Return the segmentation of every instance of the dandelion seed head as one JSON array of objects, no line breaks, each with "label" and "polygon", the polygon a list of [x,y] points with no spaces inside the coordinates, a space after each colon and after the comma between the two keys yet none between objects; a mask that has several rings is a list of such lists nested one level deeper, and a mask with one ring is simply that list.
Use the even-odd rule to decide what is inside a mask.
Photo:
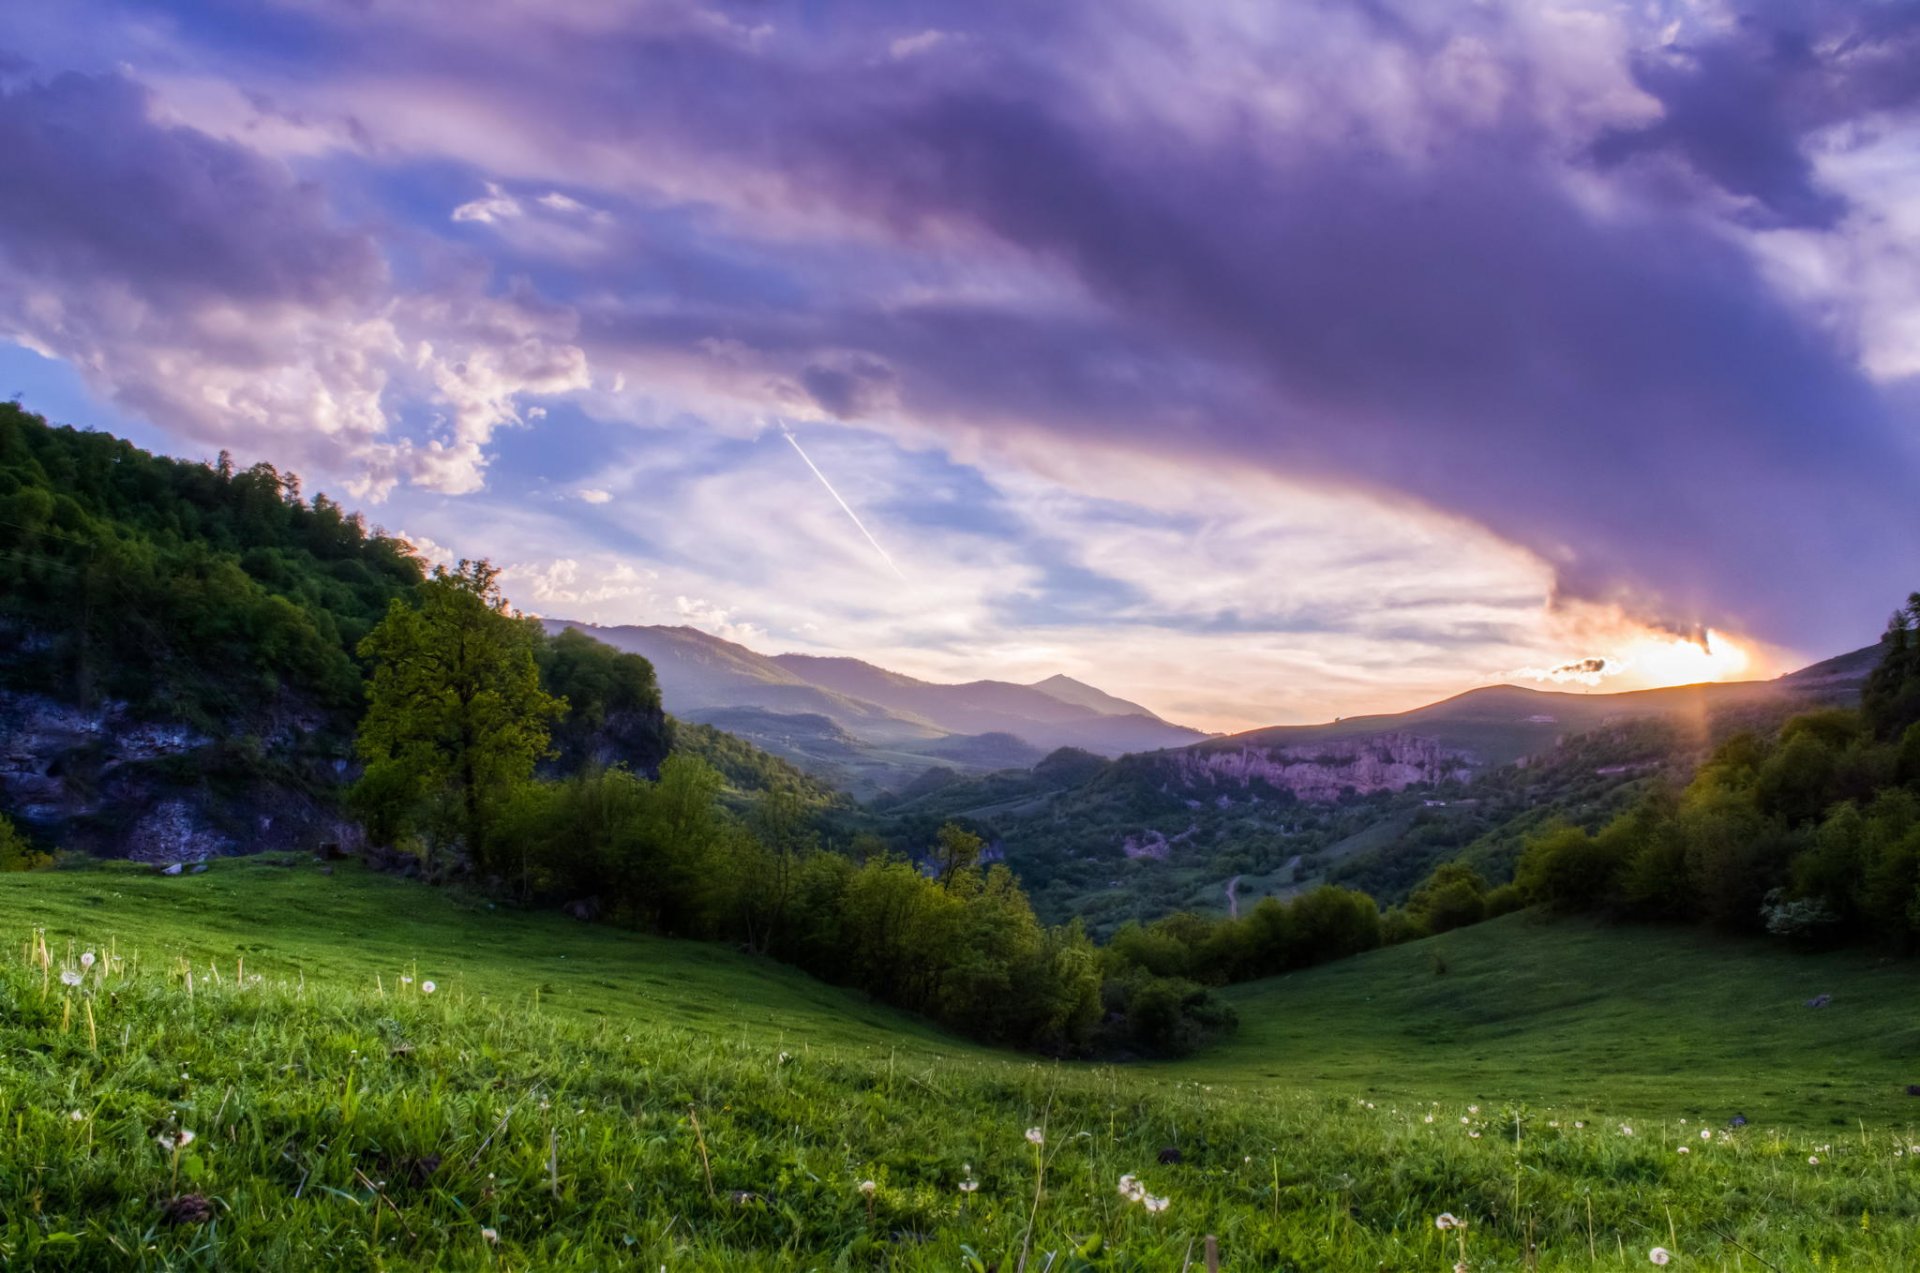
[{"label": "dandelion seed head", "polygon": [[1702,1128],[1699,1134],[1699,1138],[1704,1141],[1709,1141],[1712,1137],[1712,1133],[1710,1129]]},{"label": "dandelion seed head", "polygon": [[1444,1231],[1459,1228],[1459,1222],[1455,1216],[1450,1213],[1442,1213],[1435,1217],[1436,1228]]},{"label": "dandelion seed head", "polygon": [[1810,1155],[1808,1159],[1809,1165],[1818,1165],[1820,1161],[1819,1157],[1816,1155]]},{"label": "dandelion seed head", "polygon": [[436,989],[436,984],[431,980],[421,983],[421,993],[429,995],[434,993]]},{"label": "dandelion seed head", "polygon": [[1682,1145],[1678,1147],[1677,1153],[1685,1155],[1691,1152],[1690,1147],[1686,1145]]},{"label": "dandelion seed head", "polygon": [[490,1245],[494,1245],[498,1243],[499,1237],[498,1231],[491,1227],[483,1227],[481,1230],[481,1237]]},{"label": "dandelion seed head", "polygon": [[870,1179],[861,1181],[858,1187],[860,1192],[865,1196],[871,1198],[877,1191],[877,1183],[873,1180]]},{"label": "dandelion seed head", "polygon": [[1661,1266],[1668,1264],[1671,1258],[1671,1254],[1666,1248],[1656,1246],[1649,1251],[1649,1259],[1651,1263]]},{"label": "dandelion seed head", "polygon": [[79,1122],[84,1121],[85,1117],[84,1113],[77,1109],[70,1112],[69,1117],[72,1121]]},{"label": "dandelion seed head", "polygon": [[971,1179],[967,1179],[960,1182],[959,1187],[960,1191],[966,1194],[970,1194],[977,1190],[978,1186],[978,1182]]},{"label": "dandelion seed head", "polygon": [[96,956],[94,952],[90,950],[83,953],[80,957],[80,962],[84,968],[92,968],[96,962]]},{"label": "dandelion seed head", "polygon": [[1146,1196],[1143,1200],[1143,1205],[1148,1212],[1157,1214],[1166,1210],[1171,1199],[1164,1197]]},{"label": "dandelion seed head", "polygon": [[1037,1146],[1044,1145],[1044,1131],[1038,1126],[1028,1128],[1025,1133],[1025,1139],[1030,1143]]},{"label": "dandelion seed head", "polygon": [[70,969],[63,969],[60,975],[61,984],[71,987],[80,985],[82,980],[80,972]]}]

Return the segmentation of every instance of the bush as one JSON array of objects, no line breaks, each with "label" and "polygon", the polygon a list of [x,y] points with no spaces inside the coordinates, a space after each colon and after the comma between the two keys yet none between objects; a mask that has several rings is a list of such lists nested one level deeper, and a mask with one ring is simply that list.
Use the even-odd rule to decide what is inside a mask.
[{"label": "bush", "polygon": [[0,872],[20,872],[46,868],[52,864],[51,855],[36,850],[4,815],[0,815]]}]

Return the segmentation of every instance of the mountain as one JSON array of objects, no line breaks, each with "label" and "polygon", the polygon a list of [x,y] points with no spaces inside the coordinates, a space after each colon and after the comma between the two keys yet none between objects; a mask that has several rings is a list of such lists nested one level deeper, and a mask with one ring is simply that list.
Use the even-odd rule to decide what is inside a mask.
[{"label": "mountain", "polygon": [[871,830],[898,844],[923,843],[944,820],[960,819],[987,837],[1050,918],[1080,916],[1094,932],[1177,909],[1221,910],[1331,879],[1360,886],[1387,901],[1397,901],[1439,861],[1465,859],[1493,880],[1507,876],[1525,836],[1555,817],[1593,827],[1626,806],[1653,782],[1682,781],[1709,745],[1738,729],[1770,730],[1796,711],[1853,704],[1882,651],[1876,644],[1768,681],[1705,684],[1611,694],[1550,692],[1508,685],[1482,687],[1410,711],[1264,729],[1116,759],[1062,753],[1033,768],[916,786],[870,807]]},{"label": "mountain", "polygon": [[1067,746],[1107,756],[1179,746],[1208,737],[1200,731],[1164,721],[1146,708],[1061,675],[1033,685],[987,680],[958,684],[931,683],[852,658],[792,654],[768,655],[689,627],[594,625],[548,618],[549,632],[572,627],[621,650],[644,655],[655,667],[667,709],[676,716],[725,729],[863,798],[904,788],[934,766],[977,774],[1032,765],[1049,752]]},{"label": "mountain", "polygon": [[644,656],[654,665],[668,712],[691,719],[705,719],[704,713],[746,708],[785,714],[822,716],[863,739],[881,744],[939,738],[953,732],[908,712],[897,711],[811,683],[783,667],[779,661],[740,645],[686,626],[604,626],[548,618],[543,624],[550,633],[571,627],[623,651]]},{"label": "mountain", "polygon": [[953,734],[1011,733],[1046,752],[1068,745],[1110,755],[1184,745],[1207,736],[1200,731],[1168,723],[1140,706],[1063,677],[1053,678],[1052,688],[990,680],[953,684],[932,683],[896,673],[856,659],[788,654],[775,656],[773,661],[809,683],[886,707],[891,711],[930,721]]}]

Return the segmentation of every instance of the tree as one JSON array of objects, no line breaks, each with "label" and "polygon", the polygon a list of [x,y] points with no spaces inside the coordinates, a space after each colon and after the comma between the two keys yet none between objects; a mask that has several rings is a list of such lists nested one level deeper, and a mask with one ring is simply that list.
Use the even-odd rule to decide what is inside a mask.
[{"label": "tree", "polygon": [[532,776],[536,760],[547,752],[550,725],[564,714],[567,703],[541,690],[534,654],[537,629],[510,610],[498,586],[498,570],[486,561],[463,561],[451,572],[440,566],[421,587],[418,605],[394,600],[385,617],[360,644],[357,652],[374,666],[355,748],[367,763],[360,804],[374,803],[387,815],[388,829],[416,826],[424,810],[430,821],[428,844],[437,835],[452,830],[476,859],[485,860],[491,814]]},{"label": "tree", "polygon": [[1475,924],[1486,918],[1486,881],[1469,867],[1457,862],[1441,864],[1409,898],[1406,909],[1428,933],[1440,933],[1459,927]]},{"label": "tree", "polygon": [[979,861],[984,842],[981,837],[952,822],[946,822],[937,830],[931,857],[936,881],[944,888],[949,888],[961,873],[974,867]]},{"label": "tree", "polygon": [[1909,596],[1906,605],[1893,613],[1882,639],[1882,659],[1863,687],[1862,710],[1874,732],[1882,739],[1895,740],[1909,727],[1920,722],[1920,591]]}]

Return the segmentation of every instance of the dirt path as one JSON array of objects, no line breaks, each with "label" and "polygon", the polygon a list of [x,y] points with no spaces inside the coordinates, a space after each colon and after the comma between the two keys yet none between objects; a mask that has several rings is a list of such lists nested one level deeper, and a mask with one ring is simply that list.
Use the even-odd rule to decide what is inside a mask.
[{"label": "dirt path", "polygon": [[1242,876],[1237,874],[1226,883],[1225,890],[1230,919],[1238,917],[1237,902],[1237,890]]}]

